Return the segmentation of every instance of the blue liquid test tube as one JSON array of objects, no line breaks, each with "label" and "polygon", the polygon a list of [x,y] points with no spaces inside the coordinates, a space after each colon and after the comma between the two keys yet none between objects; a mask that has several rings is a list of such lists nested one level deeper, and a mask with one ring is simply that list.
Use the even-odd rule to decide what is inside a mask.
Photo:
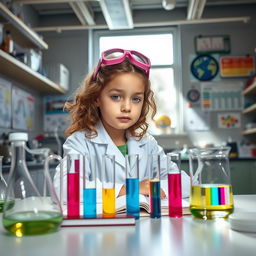
[{"label": "blue liquid test tube", "polygon": [[83,175],[83,217],[86,218],[96,218],[97,216],[96,203],[96,164],[95,157],[86,155],[84,156]]},{"label": "blue liquid test tube", "polygon": [[135,154],[133,155],[127,155],[125,156],[126,162],[126,201],[127,215],[132,215],[137,219],[139,219],[140,215],[139,196],[139,155]]}]

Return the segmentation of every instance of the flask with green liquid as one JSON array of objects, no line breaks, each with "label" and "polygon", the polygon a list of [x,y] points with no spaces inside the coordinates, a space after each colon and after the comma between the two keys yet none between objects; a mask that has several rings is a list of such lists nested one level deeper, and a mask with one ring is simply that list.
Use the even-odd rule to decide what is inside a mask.
[{"label": "flask with green liquid", "polygon": [[[60,203],[54,189],[48,169],[49,153],[49,149],[39,149],[31,150],[26,147],[26,142],[28,139],[27,133],[12,133],[8,136],[11,143],[11,167],[7,183],[7,187],[4,204],[3,215],[3,225],[5,229],[15,236],[20,237],[30,235],[36,235],[50,233],[57,231],[63,219],[62,211]],[[33,154],[43,154],[45,157],[45,163],[43,173],[43,179],[36,185],[27,167],[25,159],[25,152],[27,151]]]}]

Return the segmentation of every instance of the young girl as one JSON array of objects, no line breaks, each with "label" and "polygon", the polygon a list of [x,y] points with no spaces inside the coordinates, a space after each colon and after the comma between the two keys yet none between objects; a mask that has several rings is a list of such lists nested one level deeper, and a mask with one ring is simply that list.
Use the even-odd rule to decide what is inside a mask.
[{"label": "young girl", "polygon": [[[163,150],[152,136],[147,133],[148,124],[146,118],[151,110],[151,118],[153,118],[156,112],[156,107],[150,86],[149,73],[151,65],[149,59],[139,52],[120,49],[111,49],[102,53],[101,58],[94,72],[86,77],[83,84],[79,89],[75,96],[73,103],[66,103],[65,107],[70,112],[71,120],[71,126],[65,131],[69,136],[63,146],[64,150],[64,154],[71,153],[87,154],[96,156],[97,174],[98,179],[101,180],[101,175],[102,155],[106,154],[115,155],[116,167],[116,196],[120,196],[126,194],[125,183],[125,154],[139,154],[140,193],[144,195],[149,195],[149,185],[147,169],[147,160],[149,154],[160,154],[164,163],[165,155]],[[182,178],[183,197],[189,196],[189,180],[187,175],[183,171]],[[167,191],[161,190],[161,197],[164,198]],[[164,171],[160,175],[167,175]],[[60,176],[57,173],[55,180]]]}]

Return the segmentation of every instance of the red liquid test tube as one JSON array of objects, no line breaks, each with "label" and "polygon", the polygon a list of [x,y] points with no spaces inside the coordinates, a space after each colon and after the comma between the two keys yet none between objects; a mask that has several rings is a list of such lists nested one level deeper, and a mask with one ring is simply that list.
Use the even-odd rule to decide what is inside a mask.
[{"label": "red liquid test tube", "polygon": [[67,214],[68,218],[78,218],[80,215],[80,199],[79,174],[79,163],[80,165],[79,159],[76,159],[72,158],[72,155],[68,155],[67,158],[68,163],[67,186]]},{"label": "red liquid test tube", "polygon": [[175,218],[179,218],[182,217],[182,186],[181,181],[180,160],[180,154],[178,153],[168,153],[167,155],[167,159],[168,179],[168,197],[169,213],[169,217]]},{"label": "red liquid test tube", "polygon": [[168,176],[168,194],[169,212],[169,216],[172,217],[177,218],[182,217],[182,209],[181,182],[181,174],[179,173],[169,173]]}]

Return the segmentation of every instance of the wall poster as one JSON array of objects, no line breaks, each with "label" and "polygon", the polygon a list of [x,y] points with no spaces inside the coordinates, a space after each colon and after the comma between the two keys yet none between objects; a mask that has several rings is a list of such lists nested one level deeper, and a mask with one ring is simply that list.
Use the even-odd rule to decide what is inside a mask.
[{"label": "wall poster", "polygon": [[67,101],[67,96],[52,96],[50,97],[45,97],[44,100],[44,107],[45,111],[44,116],[44,131],[47,132],[54,132],[59,131],[64,132],[68,125],[67,117],[68,117],[67,113],[63,110],[65,102]]},{"label": "wall poster", "polygon": [[220,81],[219,68],[219,63],[218,65],[219,60],[219,56],[218,54],[215,54],[211,55],[190,55],[189,58],[190,74],[189,72],[190,81],[192,82]]},{"label": "wall poster", "polygon": [[0,127],[9,128],[11,127],[11,84],[10,82],[0,78]]},{"label": "wall poster", "polygon": [[34,125],[35,102],[34,97],[30,94],[18,88],[12,88],[12,126],[14,129],[29,130],[29,131],[33,129]]},{"label": "wall poster", "polygon": [[250,57],[238,56],[239,57],[230,56],[228,57],[221,57],[220,60],[220,71],[221,77],[246,77],[251,76],[256,73],[255,72],[255,64],[254,57],[248,56]]},{"label": "wall poster", "polygon": [[218,123],[218,127],[221,128],[240,128],[241,126],[241,117],[240,113],[232,112],[228,113],[224,112],[226,113],[221,113],[217,115]]},{"label": "wall poster", "polygon": [[216,83],[211,82],[205,83],[201,83],[201,106],[204,111],[219,111],[242,110],[243,108],[243,96],[242,98],[243,82],[241,81],[225,81]]},{"label": "wall poster", "polygon": [[196,37],[195,38],[195,50],[197,54],[203,54],[222,53],[230,53],[230,37],[227,35],[212,35],[204,36],[200,35]]}]

